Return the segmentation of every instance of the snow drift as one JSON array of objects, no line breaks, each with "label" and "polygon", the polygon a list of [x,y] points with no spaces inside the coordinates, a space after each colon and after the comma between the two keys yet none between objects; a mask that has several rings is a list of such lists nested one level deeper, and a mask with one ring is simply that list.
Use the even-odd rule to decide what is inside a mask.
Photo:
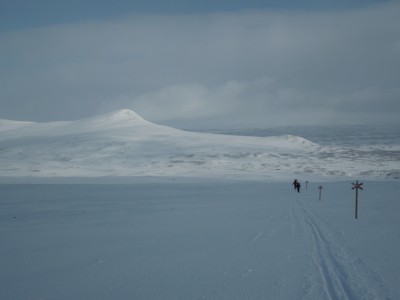
[{"label": "snow drift", "polygon": [[0,120],[0,176],[7,177],[32,176],[36,177],[115,176],[209,176],[268,178],[291,178],[295,176],[306,176],[310,178],[331,177],[398,178],[400,171],[398,159],[382,159],[382,156],[371,156],[365,151],[335,147],[320,146],[301,137],[288,135],[272,137],[255,137],[189,132],[155,124],[146,120],[131,110],[124,109],[109,113],[75,121],[40,123]]}]

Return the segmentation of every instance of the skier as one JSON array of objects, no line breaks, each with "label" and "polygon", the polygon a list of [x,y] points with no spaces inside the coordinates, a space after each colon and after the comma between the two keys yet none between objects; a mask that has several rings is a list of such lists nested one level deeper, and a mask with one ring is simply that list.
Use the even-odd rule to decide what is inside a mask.
[{"label": "skier", "polygon": [[292,184],[295,190],[296,190],[297,182],[298,182],[297,179],[295,179]]},{"label": "skier", "polygon": [[301,185],[299,181],[297,181],[296,186],[297,187],[295,187],[298,193],[300,193],[300,189]]}]

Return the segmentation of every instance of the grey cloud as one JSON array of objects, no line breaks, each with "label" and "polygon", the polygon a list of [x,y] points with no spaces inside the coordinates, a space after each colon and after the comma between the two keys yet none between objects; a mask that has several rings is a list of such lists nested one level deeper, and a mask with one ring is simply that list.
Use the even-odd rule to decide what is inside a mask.
[{"label": "grey cloud", "polygon": [[338,122],[351,120],[367,121],[372,114],[385,120],[396,119],[400,111],[399,92],[400,70],[400,4],[392,3],[365,9],[337,12],[252,12],[165,16],[157,15],[134,15],[124,19],[47,27],[26,31],[4,33],[0,34],[0,62],[4,67],[0,71],[0,96],[2,117],[33,120],[74,119],[111,109],[129,107],[153,121],[180,120],[184,123],[197,119],[218,120],[223,118],[226,122],[267,124],[280,121],[306,123],[311,120]]}]

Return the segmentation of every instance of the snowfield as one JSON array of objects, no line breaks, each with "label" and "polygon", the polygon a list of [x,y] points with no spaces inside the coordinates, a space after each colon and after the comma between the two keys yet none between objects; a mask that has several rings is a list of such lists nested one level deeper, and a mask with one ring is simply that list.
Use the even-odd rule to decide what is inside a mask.
[{"label": "snowfield", "polygon": [[0,120],[0,177],[70,177],[133,176],[160,176],[221,177],[238,178],[289,179],[297,175],[303,174],[315,179],[323,177],[330,179],[344,178],[395,179],[400,178],[400,163],[398,149],[359,149],[317,145],[299,136],[287,135],[268,137],[256,137],[188,132],[148,122],[132,111],[127,109],[76,121],[37,123]]},{"label": "snowfield", "polygon": [[[399,147],[382,138],[383,143],[336,145],[319,144],[295,135],[282,135],[261,137],[189,132],[150,123],[129,109],[76,121],[41,123],[0,120],[0,299],[14,300],[39,299],[75,300],[130,299],[331,299],[400,299],[400,230],[400,182],[393,180],[400,178]],[[357,179],[364,181],[364,190],[360,191],[359,220],[354,218],[354,194],[351,183]],[[297,177],[302,183],[301,193],[296,193],[290,183]],[[318,200],[318,185],[323,185],[322,200]]]},{"label": "snowfield", "polygon": [[273,182],[168,178],[164,179],[132,178],[130,184],[0,185],[0,287],[0,299],[14,300],[39,299],[77,300],[128,299],[400,299],[398,280],[400,273],[400,219],[399,182],[364,182],[364,190],[360,192],[359,218],[354,220],[354,193],[349,182],[323,182],[322,201],[318,201],[318,182],[310,182],[299,194],[292,189],[291,182]]}]

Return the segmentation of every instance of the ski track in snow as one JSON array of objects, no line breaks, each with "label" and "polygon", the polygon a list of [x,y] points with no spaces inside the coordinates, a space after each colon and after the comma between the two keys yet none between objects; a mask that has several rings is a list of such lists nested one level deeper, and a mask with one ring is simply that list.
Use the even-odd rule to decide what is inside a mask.
[{"label": "ski track in snow", "polygon": [[324,292],[324,297],[331,300],[340,299],[391,299],[382,297],[385,289],[380,278],[365,266],[361,259],[354,254],[350,249],[346,249],[345,242],[340,236],[324,225],[324,221],[316,215],[312,214],[300,195],[294,201],[295,210],[299,213],[301,220],[311,241],[313,252],[313,259],[318,269]]},{"label": "ski track in snow", "polygon": [[[368,233],[376,235],[398,223],[391,223],[399,206],[397,199],[390,200],[392,207],[379,208],[386,223],[378,230],[372,220],[361,224],[370,227],[358,227],[353,233],[345,231],[337,215],[344,210],[324,210],[333,202],[315,201],[317,189],[296,193],[287,183],[242,182],[200,183],[202,184],[174,182],[159,184],[154,183],[127,185],[46,185],[0,186],[4,197],[0,202],[1,244],[0,295],[1,299],[157,299],[216,299],[220,300],[249,299],[292,299],[319,300],[398,299],[398,287],[388,279],[399,275],[396,266],[390,271],[385,266],[385,260],[391,260],[394,265],[399,264],[396,252],[400,245],[387,242],[400,238],[394,231],[390,231],[380,241],[393,250],[386,253],[382,247],[375,248],[373,260],[368,258],[368,253],[356,252],[352,248],[360,250],[359,244],[350,242],[355,232],[360,233],[368,246],[374,248]],[[326,193],[342,184],[336,183],[325,188]],[[363,215],[367,212],[367,199],[363,198]],[[376,206],[369,206],[368,211],[376,211]],[[399,194],[397,186],[392,194]]]}]

